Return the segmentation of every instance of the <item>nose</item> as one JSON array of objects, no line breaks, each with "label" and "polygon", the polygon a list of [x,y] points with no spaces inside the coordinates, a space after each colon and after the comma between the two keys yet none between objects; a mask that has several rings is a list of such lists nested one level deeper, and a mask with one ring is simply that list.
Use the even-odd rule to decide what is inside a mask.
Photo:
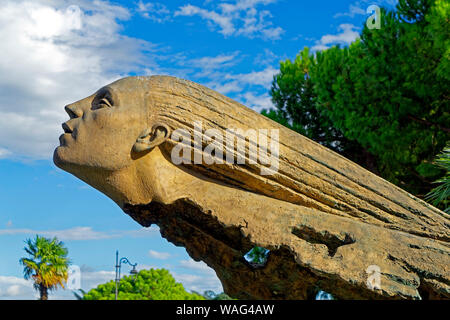
[{"label": "nose", "polygon": [[83,112],[81,108],[80,108],[76,106],[78,105],[73,104],[65,106],[65,110],[68,114],[70,118],[71,119],[78,118],[82,116],[83,114]]}]

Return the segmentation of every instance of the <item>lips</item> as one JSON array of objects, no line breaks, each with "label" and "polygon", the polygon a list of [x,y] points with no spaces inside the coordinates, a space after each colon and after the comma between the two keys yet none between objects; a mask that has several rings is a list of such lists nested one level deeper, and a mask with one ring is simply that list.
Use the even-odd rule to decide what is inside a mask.
[{"label": "lips", "polygon": [[69,127],[70,126],[66,123],[64,123],[63,122],[62,127],[64,131],[64,132],[69,134],[73,133],[73,129]]}]

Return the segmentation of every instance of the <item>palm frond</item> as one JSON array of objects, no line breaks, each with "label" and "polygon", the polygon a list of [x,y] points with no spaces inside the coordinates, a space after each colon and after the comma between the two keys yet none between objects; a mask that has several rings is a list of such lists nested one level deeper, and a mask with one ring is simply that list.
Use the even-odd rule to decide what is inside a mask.
[{"label": "palm frond", "polygon": [[68,267],[70,263],[69,259],[67,257],[68,251],[64,244],[56,238],[50,239],[36,235],[35,240],[27,239],[25,242],[26,244],[25,251],[30,257],[22,257],[19,261],[24,267],[24,279],[33,279],[35,289],[40,290],[42,286],[49,290],[56,290],[60,285],[63,289],[68,277]]}]

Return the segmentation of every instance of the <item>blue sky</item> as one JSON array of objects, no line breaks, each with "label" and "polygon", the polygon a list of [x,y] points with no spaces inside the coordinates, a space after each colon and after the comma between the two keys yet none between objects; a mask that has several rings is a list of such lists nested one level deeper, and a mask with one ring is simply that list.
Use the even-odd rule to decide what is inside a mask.
[{"label": "blue sky", "polygon": [[[280,60],[291,59],[306,45],[317,51],[338,44],[344,46],[355,40],[367,17],[366,8],[373,4],[392,8],[396,0],[365,1],[344,0],[340,1],[248,0],[208,1],[129,1],[3,0],[0,12],[0,159],[0,293],[0,299],[24,299],[36,297],[30,283],[22,279],[22,269],[18,262],[23,253],[24,240],[35,235],[56,236],[67,244],[73,264],[82,267],[82,288],[89,289],[114,277],[115,249],[142,268],[166,268],[189,290],[223,290],[214,272],[203,263],[191,260],[184,249],[174,246],[161,237],[157,227],[142,228],[124,213],[108,198],[76,178],[56,168],[50,159],[62,130],[60,124],[68,119],[63,109],[65,105],[90,95],[104,85],[124,76],[166,74],[181,77],[206,85],[258,111],[271,107],[269,89]],[[49,298],[72,299],[71,291],[59,290]]]}]

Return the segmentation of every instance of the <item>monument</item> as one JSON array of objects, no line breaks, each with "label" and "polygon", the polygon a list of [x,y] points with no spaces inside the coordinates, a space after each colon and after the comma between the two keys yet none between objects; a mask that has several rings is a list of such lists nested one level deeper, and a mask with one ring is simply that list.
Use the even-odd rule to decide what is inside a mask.
[{"label": "monument", "polygon": [[[70,117],[63,125],[64,133],[54,154],[54,163],[107,195],[142,226],[159,225],[163,237],[178,246],[183,246],[193,259],[204,262],[215,270],[227,294],[239,299],[312,299],[320,289],[339,299],[450,299],[450,216],[317,143],[214,91],[193,82],[166,76],[124,78],[104,87],[93,95],[65,107]],[[270,250],[266,264],[256,267],[245,260],[244,255],[255,246]]]}]

